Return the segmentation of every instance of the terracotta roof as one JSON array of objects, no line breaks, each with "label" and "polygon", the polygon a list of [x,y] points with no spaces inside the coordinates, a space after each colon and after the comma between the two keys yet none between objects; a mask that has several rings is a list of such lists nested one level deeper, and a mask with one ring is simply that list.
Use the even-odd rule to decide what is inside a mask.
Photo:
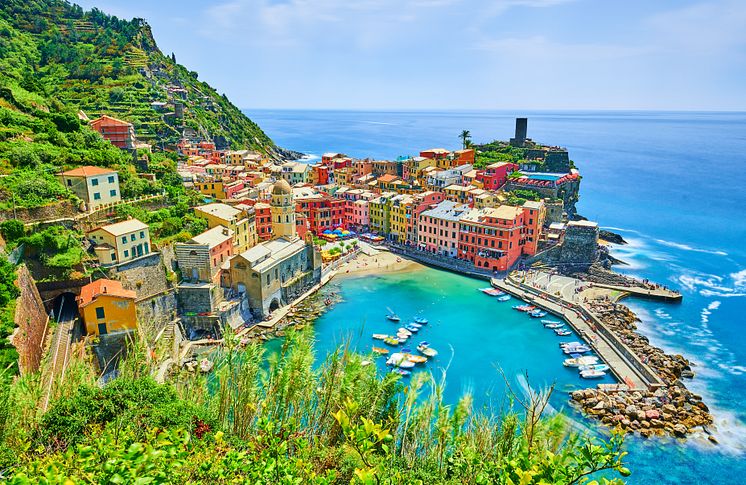
[{"label": "terracotta roof", "polygon": [[385,174],[378,178],[379,183],[380,182],[389,183],[399,179],[400,178],[396,175],[390,174]]},{"label": "terracotta roof", "polygon": [[117,172],[115,170],[92,166],[83,166],[62,173],[62,175],[67,176],[80,176],[87,177],[108,174]]},{"label": "terracotta roof", "polygon": [[105,294],[122,298],[135,299],[137,293],[133,290],[125,290],[120,282],[115,280],[99,279],[82,287],[80,295],[78,299],[80,307],[84,307],[94,301],[99,296]]},{"label": "terracotta roof", "polygon": [[129,126],[131,123],[112,117],[104,115],[99,118],[95,120],[91,121],[91,125],[95,126],[100,124],[109,125]]}]

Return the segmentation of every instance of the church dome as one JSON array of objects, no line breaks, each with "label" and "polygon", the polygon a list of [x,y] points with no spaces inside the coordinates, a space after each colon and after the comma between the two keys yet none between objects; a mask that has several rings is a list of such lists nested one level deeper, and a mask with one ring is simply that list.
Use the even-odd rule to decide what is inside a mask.
[{"label": "church dome", "polygon": [[292,191],[291,187],[287,181],[283,179],[281,179],[273,185],[272,195],[291,195]]}]

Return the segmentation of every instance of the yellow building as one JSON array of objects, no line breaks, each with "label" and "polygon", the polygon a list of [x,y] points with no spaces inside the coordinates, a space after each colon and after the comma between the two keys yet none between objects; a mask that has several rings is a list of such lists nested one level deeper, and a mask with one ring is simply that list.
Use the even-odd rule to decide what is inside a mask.
[{"label": "yellow building", "polygon": [[372,232],[376,232],[382,234],[388,234],[390,229],[390,201],[392,194],[389,193],[370,200],[369,205],[370,228]]},{"label": "yellow building", "polygon": [[149,232],[149,226],[136,219],[130,219],[118,223],[102,226],[87,233],[87,238],[94,243],[94,250],[99,260],[102,265],[115,265],[147,255],[151,252]]},{"label": "yellow building", "polygon": [[284,178],[274,184],[272,191],[272,197],[270,210],[272,223],[273,237],[276,238],[282,237],[291,240],[297,238],[296,227],[295,205],[293,195],[293,191],[289,184]]},{"label": "yellow building", "polygon": [[391,199],[389,214],[389,234],[393,240],[402,243],[406,242],[409,229],[411,225],[410,216],[411,218],[411,206],[414,198],[410,195],[397,195]]},{"label": "yellow building", "polygon": [[215,199],[222,200],[226,199],[227,197],[224,190],[224,183],[221,181],[212,181],[208,182],[198,182],[194,183],[194,188],[202,194]]},{"label": "yellow building", "polygon": [[136,297],[136,292],[132,290],[125,290],[120,281],[101,279],[88,284],[81,288],[81,293],[78,299],[79,312],[85,325],[86,334],[93,335],[100,335],[115,332],[133,330],[137,328],[136,307],[135,303]]},{"label": "yellow building", "polygon": [[230,229],[233,233],[233,238],[234,254],[238,254],[256,245],[258,241],[256,226],[255,213],[244,211],[223,203],[213,203],[193,208],[196,215],[206,220],[210,229],[221,225]]}]

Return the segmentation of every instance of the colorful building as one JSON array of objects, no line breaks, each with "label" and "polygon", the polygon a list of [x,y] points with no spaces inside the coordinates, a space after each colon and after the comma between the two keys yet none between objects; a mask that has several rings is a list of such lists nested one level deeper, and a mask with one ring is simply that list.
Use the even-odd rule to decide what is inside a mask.
[{"label": "colorful building", "polygon": [[389,227],[388,234],[390,239],[395,242],[404,243],[408,242],[408,237],[412,232],[412,227],[413,221],[412,214],[413,196],[404,194],[400,194],[391,198],[390,202],[389,223]]},{"label": "colorful building", "polygon": [[95,254],[102,265],[108,266],[122,263],[150,254],[151,249],[148,225],[136,219],[130,219],[125,221],[99,227],[87,233],[87,238],[93,242]]},{"label": "colorful building", "polygon": [[488,190],[497,190],[503,187],[507,180],[508,175],[518,169],[518,165],[510,162],[498,162],[486,166],[485,169],[477,172],[476,180],[482,183],[484,188]]},{"label": "colorful building", "polygon": [[369,201],[369,208],[370,230],[382,234],[388,234],[390,226],[389,214],[390,210],[390,199],[396,194],[390,193],[385,193]]},{"label": "colorful building", "polygon": [[258,241],[256,226],[255,215],[253,211],[244,211],[223,203],[213,203],[193,208],[196,215],[206,220],[208,224],[208,228],[213,228],[219,226],[223,226],[231,230],[233,234],[233,254],[237,254],[255,245]]},{"label": "colorful building", "polygon": [[118,173],[113,170],[99,167],[89,166],[84,166],[61,173],[60,177],[61,183],[69,190],[85,202],[89,209],[95,209],[96,207],[120,201],[121,196],[118,177]]},{"label": "colorful building", "polygon": [[100,133],[102,137],[111,142],[113,145],[123,149],[134,149],[136,142],[133,124],[105,115],[97,119],[90,122],[91,128]]},{"label": "colorful building", "polygon": [[225,226],[216,226],[196,236],[184,243],[176,243],[175,248],[175,253],[183,278],[192,282],[211,282],[217,284],[221,283],[219,274],[221,265],[233,255],[233,232]]},{"label": "colorful building", "polygon": [[255,211],[257,233],[260,240],[265,241],[271,239],[272,235],[272,221],[271,217],[270,204],[262,202],[258,202],[253,206]]},{"label": "colorful building", "polygon": [[318,236],[326,230],[333,230],[344,225],[345,219],[345,212],[346,200],[324,195],[305,198],[295,198],[295,209],[297,213],[303,214],[307,222],[309,230]]},{"label": "colorful building", "polygon": [[503,205],[496,208],[474,209],[464,216],[460,222],[460,231],[458,253],[458,257],[473,262],[476,268],[492,271],[508,271],[524,253],[527,237],[526,214],[535,209],[525,210],[521,207]]},{"label": "colorful building", "polygon": [[458,254],[459,242],[459,221],[470,208],[466,205],[446,200],[429,209],[424,211],[419,215],[417,223],[417,247],[422,250],[438,254],[454,257]]},{"label": "colorful building", "polygon": [[82,287],[79,297],[77,298],[79,311],[85,325],[86,335],[103,335],[108,333],[135,330],[137,326],[136,305],[135,306],[136,292],[132,290],[125,290],[120,282],[115,280],[99,279]]}]

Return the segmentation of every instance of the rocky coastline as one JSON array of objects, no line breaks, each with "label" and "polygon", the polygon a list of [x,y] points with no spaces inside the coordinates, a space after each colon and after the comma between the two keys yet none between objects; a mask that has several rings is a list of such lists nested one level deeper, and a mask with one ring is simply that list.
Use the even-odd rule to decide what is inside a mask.
[{"label": "rocky coastline", "polygon": [[572,400],[586,413],[606,425],[646,437],[657,435],[669,435],[684,439],[688,434],[704,432],[712,443],[718,443],[711,430],[713,418],[701,397],[687,389],[682,379],[691,379],[695,375],[688,360],[682,356],[667,354],[661,349],[650,344],[649,339],[637,332],[638,317],[627,306],[611,301],[593,301],[589,308],[665,382],[666,386],[658,389],[625,391],[600,388],[579,390],[572,393]]}]

